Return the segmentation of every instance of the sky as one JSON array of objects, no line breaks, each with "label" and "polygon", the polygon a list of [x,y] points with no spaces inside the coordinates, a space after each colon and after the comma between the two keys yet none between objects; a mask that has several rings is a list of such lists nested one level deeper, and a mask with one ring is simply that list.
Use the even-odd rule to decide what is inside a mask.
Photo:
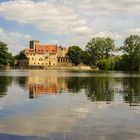
[{"label": "sky", "polygon": [[18,53],[25,48],[29,48],[29,40],[39,40],[41,44],[55,44],[60,45],[64,47],[68,47],[74,45],[78,45],[84,49],[88,41],[89,41],[94,37],[110,37],[114,39],[117,47],[122,45],[125,38],[132,34],[136,34],[140,35],[140,0],[0,0],[0,41],[7,43],[9,50],[14,54]]}]

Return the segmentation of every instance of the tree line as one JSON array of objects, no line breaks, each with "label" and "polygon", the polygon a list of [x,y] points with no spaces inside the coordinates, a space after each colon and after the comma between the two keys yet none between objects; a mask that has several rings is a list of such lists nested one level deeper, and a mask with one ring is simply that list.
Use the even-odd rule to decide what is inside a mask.
[{"label": "tree line", "polygon": [[[138,35],[131,35],[125,39],[123,44],[124,45],[118,48],[115,46],[115,42],[112,38],[106,37],[108,38],[100,37],[93,37],[87,44],[84,50],[82,49],[78,46],[70,46],[67,54],[69,57],[69,58],[74,65],[84,64],[85,65],[93,66],[102,70],[122,70],[139,71],[140,69],[140,36]],[[119,55],[116,54],[119,52],[123,53]]]},{"label": "tree line", "polygon": [[[122,70],[139,71],[140,69],[140,36],[138,35],[131,35],[125,39],[123,44],[124,45],[118,48],[115,46],[115,42],[112,38],[108,37],[107,38],[101,37],[93,37],[87,44],[84,50],[79,46],[71,46],[69,47],[67,55],[71,61],[73,65],[77,65],[82,64],[93,67],[98,68],[102,70]],[[15,62],[15,60],[20,60],[27,59],[27,58],[24,53],[24,51],[22,51],[18,54],[16,56],[12,56],[12,55],[8,50],[7,44],[3,43],[5,42],[0,42],[0,67],[10,66],[10,67],[14,66]],[[122,52],[122,55],[115,55],[119,52]]]}]

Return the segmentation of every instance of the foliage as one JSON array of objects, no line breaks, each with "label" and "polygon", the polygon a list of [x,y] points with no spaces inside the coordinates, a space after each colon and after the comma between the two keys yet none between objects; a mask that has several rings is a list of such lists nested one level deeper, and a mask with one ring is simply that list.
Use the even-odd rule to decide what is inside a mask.
[{"label": "foliage", "polygon": [[23,50],[20,52],[18,52],[20,53],[16,55],[15,58],[17,60],[27,60],[28,59],[25,54]]},{"label": "foliage", "polygon": [[123,50],[124,54],[122,57],[123,57],[123,61],[122,65],[124,70],[131,70],[131,71],[135,70],[139,70],[140,68],[140,36],[136,35],[131,35],[125,39],[124,44],[124,45],[121,49]]},{"label": "foliage", "polygon": [[115,60],[113,62],[114,66],[112,66],[112,70],[123,70],[121,69],[122,67],[122,56],[115,56],[113,59]]},{"label": "foliage", "polygon": [[110,60],[108,59],[101,59],[103,60],[99,60],[97,63],[97,68],[98,66],[100,70],[110,70]]},{"label": "foliage", "polygon": [[122,56],[113,56],[115,57],[111,57],[108,59],[103,59],[98,61],[97,64],[98,68],[101,70],[122,70],[123,63],[123,59]]},{"label": "foliage", "polygon": [[90,62],[91,60],[90,64],[92,65],[96,65],[98,63],[96,62],[102,59],[108,59],[110,57],[110,53],[115,50],[115,47],[114,40],[108,37],[106,38],[96,37],[98,38],[93,38],[87,43],[86,48],[85,48],[88,53],[89,53],[90,57]]},{"label": "foliage", "polygon": [[0,42],[0,65],[5,66],[10,65],[10,66],[14,65],[14,59],[11,53],[8,52],[7,44],[6,44],[2,42]]},{"label": "foliage", "polygon": [[81,63],[82,62],[81,59],[83,50],[78,46],[71,46],[71,48],[70,46],[67,54],[69,57],[69,58],[73,64],[77,65]]},{"label": "foliage", "polygon": [[82,63],[86,65],[90,65],[90,55],[87,51],[83,51],[81,55],[81,59]]}]

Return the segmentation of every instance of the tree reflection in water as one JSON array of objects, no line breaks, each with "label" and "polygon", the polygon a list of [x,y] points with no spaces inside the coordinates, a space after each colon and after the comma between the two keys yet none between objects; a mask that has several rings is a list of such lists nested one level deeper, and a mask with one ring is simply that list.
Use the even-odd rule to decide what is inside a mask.
[{"label": "tree reflection in water", "polygon": [[85,89],[87,97],[92,101],[107,101],[109,104],[109,101],[112,101],[114,97],[114,88],[111,84],[111,79],[104,77],[97,77],[99,78],[93,77],[95,78],[91,78],[87,80],[88,82],[88,83]]},{"label": "tree reflection in water", "polygon": [[[34,77],[18,77],[16,78],[16,82],[23,88],[28,88],[29,90],[29,98],[31,99],[35,97],[35,95],[40,94],[45,94],[56,95],[59,93],[64,93],[68,92],[69,93],[73,92],[75,94],[80,93],[78,92],[84,91],[88,99],[93,102],[106,101],[104,102],[109,103],[114,100],[115,100],[115,94],[122,93],[122,97],[125,102],[130,104],[130,106],[135,106],[140,104],[140,78],[138,77],[134,77],[130,75],[130,77],[113,77],[114,75],[111,77],[107,75],[103,77],[95,75],[96,76],[84,76],[83,78],[81,73],[79,73],[79,75],[76,73],[79,76],[72,76],[72,72],[70,74],[71,76],[67,77],[59,77],[59,75],[58,75],[51,77],[39,77],[37,82]],[[1,95],[2,95],[2,91],[6,91],[3,94],[6,92],[8,84],[9,84],[12,78],[10,77],[0,77],[0,83],[1,81],[0,87]],[[116,90],[116,85],[118,89]]]},{"label": "tree reflection in water", "polygon": [[2,76],[0,76],[0,97],[4,97],[2,96],[6,95],[7,90],[9,85],[11,85],[12,81],[12,77]]},{"label": "tree reflection in water", "polygon": [[85,89],[86,96],[87,96],[89,100],[94,101],[112,101],[114,96],[114,90],[112,84],[111,86],[111,81],[110,81],[111,79],[103,77],[104,78],[97,77],[99,78],[95,77],[81,77],[83,78],[76,77],[73,77],[69,78],[68,82],[68,86],[69,90],[71,90],[75,93],[79,92],[81,89]]},{"label": "tree reflection in water", "polygon": [[109,103],[114,100],[114,95],[118,93],[118,92],[115,91],[115,84],[120,85],[119,89],[116,90],[121,92],[123,94],[123,98],[125,102],[130,104],[130,106],[136,106],[140,105],[140,78],[138,77],[122,77],[119,81],[114,77],[70,77],[68,81],[68,86],[69,90],[73,92],[73,93],[77,93],[82,89],[86,90],[85,91],[85,93],[89,100],[94,101],[106,101],[106,103]]},{"label": "tree reflection in water", "polygon": [[20,76],[22,77],[17,77],[15,78],[16,82],[21,88],[25,89],[25,86],[28,81],[28,77],[26,76]]},{"label": "tree reflection in water", "polygon": [[136,106],[140,105],[140,78],[138,77],[131,77],[127,78],[124,78],[123,87],[123,93],[124,99],[128,104],[129,102],[130,106]]}]

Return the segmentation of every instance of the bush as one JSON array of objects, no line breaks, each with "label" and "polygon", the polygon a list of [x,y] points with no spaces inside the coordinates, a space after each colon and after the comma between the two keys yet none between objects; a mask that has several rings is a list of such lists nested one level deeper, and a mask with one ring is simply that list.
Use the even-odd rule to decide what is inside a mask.
[{"label": "bush", "polygon": [[98,66],[100,70],[110,70],[110,60],[108,59],[101,59],[103,60],[99,60],[97,63],[97,68]]}]

